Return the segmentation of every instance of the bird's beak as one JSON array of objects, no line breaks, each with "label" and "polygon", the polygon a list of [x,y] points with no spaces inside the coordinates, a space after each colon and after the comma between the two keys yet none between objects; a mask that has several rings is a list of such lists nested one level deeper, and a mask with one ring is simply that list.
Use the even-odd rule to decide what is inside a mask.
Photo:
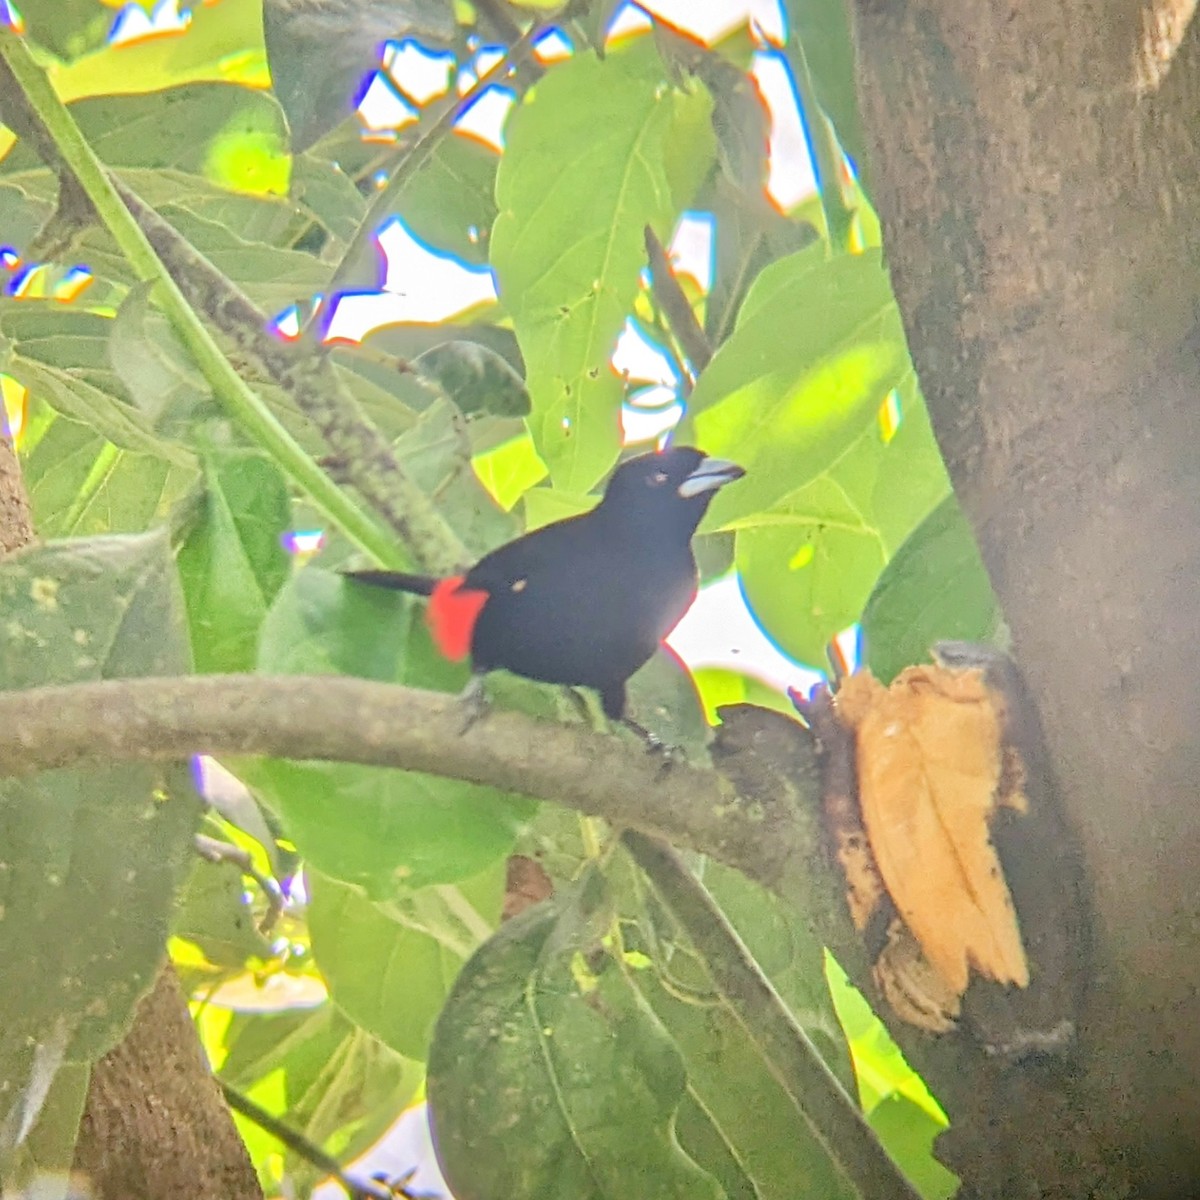
[{"label": "bird's beak", "polygon": [[679,485],[677,492],[681,498],[687,499],[715,490],[742,477],[745,473],[744,469],[730,461],[709,457],[704,459]]}]

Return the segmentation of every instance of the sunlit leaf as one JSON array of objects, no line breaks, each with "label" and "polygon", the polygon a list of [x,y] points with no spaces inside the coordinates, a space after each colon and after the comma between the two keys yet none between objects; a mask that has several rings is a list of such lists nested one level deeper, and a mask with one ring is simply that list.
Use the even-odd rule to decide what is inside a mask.
[{"label": "sunlit leaf", "polygon": [[[235,1013],[224,1029],[220,1044],[209,1046],[209,1052],[219,1064],[220,1077],[281,1118],[289,1126],[339,1159],[350,1160],[377,1140],[415,1097],[425,1077],[421,1064],[404,1058],[352,1023],[330,1002],[312,1010],[253,1014]],[[261,1176],[279,1186],[281,1165],[294,1182],[311,1188],[323,1175],[300,1155],[289,1151],[280,1165],[280,1143],[248,1120],[238,1119],[239,1128]]]},{"label": "sunlit leaf", "polygon": [[766,509],[811,481],[851,447],[891,389],[898,386],[911,368],[900,319],[878,252],[826,260],[817,246],[764,268],[746,297],[734,332],[703,373],[691,397],[682,436],[696,439],[707,451],[737,459],[749,472],[739,486],[717,496],[712,507],[710,523],[716,525]]},{"label": "sunlit leaf", "polygon": [[889,681],[906,665],[927,660],[929,648],[939,640],[995,642],[1002,627],[1001,614],[971,529],[952,496],[931,514],[900,549],[877,584],[864,612],[863,621],[868,664],[881,681]]},{"label": "sunlit leaf", "polygon": [[509,120],[507,149],[497,177],[498,216],[492,236],[492,260],[497,272],[502,302],[511,314],[524,357],[533,409],[529,424],[536,446],[558,485],[586,491],[606,473],[619,451],[622,384],[607,362],[635,297],[645,256],[643,229],[649,223],[664,239],[706,171],[713,139],[707,123],[708,99],[700,89],[688,95],[670,88],[652,45],[645,41],[601,60],[588,53],[554,66]]},{"label": "sunlit leaf", "polygon": [[[458,887],[425,888],[399,898],[387,906],[372,905],[359,890],[310,871],[308,919],[314,955],[334,1002],[357,1024],[409,1059],[424,1060],[434,1023],[453,981],[466,958],[496,925],[503,884],[503,870],[491,869],[486,878]],[[440,907],[442,919],[434,926],[420,918]],[[486,913],[473,908],[472,899],[481,894]]]},{"label": "sunlit leaf", "polygon": [[259,628],[273,599],[290,574],[290,563],[279,539],[290,523],[291,507],[286,480],[272,461],[255,452],[212,452],[205,458],[205,488],[200,514],[180,549],[178,561],[187,606],[196,670],[234,672],[252,669],[256,659]]}]

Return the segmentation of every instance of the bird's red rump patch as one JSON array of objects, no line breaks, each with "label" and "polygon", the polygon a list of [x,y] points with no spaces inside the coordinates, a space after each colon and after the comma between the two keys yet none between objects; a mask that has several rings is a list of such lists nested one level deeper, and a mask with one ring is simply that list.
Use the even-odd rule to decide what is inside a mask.
[{"label": "bird's red rump patch", "polygon": [[434,641],[441,653],[453,661],[465,659],[470,653],[473,630],[480,612],[488,598],[488,592],[463,587],[464,576],[454,576],[439,581],[432,592],[426,613],[427,621]]}]

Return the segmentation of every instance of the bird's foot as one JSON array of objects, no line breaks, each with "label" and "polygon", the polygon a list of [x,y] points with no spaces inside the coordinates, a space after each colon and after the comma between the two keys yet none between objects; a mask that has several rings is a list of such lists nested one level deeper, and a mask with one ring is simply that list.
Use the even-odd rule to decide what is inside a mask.
[{"label": "bird's foot", "polygon": [[466,732],[487,714],[489,704],[481,675],[472,675],[466,686],[460,694],[458,700],[462,717],[462,722],[459,732],[460,736]]},{"label": "bird's foot", "polygon": [[651,731],[628,715],[620,717],[620,723],[638,737],[645,747],[646,753],[658,757],[663,769],[668,769],[674,765],[685,761],[685,756],[681,748],[664,742]]}]

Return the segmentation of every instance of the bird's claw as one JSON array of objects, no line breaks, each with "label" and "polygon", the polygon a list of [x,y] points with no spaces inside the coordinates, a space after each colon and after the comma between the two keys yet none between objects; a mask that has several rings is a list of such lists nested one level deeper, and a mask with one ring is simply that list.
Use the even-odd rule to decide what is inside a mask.
[{"label": "bird's claw", "polygon": [[662,769],[665,770],[686,760],[682,748],[664,742],[656,735],[638,722],[625,715],[620,721],[624,726],[637,736],[644,746],[647,754],[659,758]]},{"label": "bird's claw", "polygon": [[488,712],[488,701],[485,691],[482,676],[473,675],[459,697],[459,704],[462,717],[462,723],[459,730],[460,736],[467,732]]}]

